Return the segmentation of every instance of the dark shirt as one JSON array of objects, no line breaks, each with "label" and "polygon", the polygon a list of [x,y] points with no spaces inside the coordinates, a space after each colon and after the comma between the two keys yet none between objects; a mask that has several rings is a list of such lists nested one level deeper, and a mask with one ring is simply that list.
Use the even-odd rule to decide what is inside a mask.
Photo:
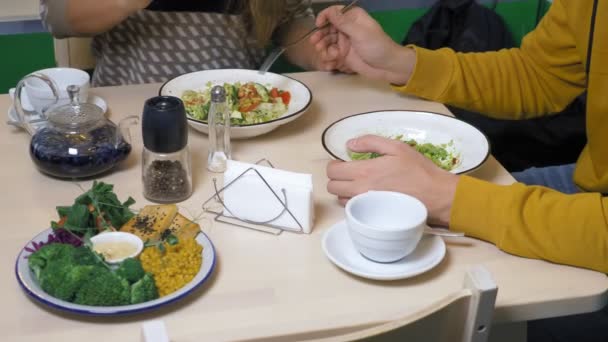
[{"label": "dark shirt", "polygon": [[199,0],[153,0],[151,4],[146,9],[154,11],[179,12],[187,11],[190,12],[201,12],[224,13],[228,13],[233,14],[237,12],[237,1]]}]

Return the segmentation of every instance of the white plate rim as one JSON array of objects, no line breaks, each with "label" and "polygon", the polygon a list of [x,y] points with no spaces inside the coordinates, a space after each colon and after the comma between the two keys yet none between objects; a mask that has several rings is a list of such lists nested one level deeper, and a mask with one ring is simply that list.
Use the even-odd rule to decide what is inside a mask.
[{"label": "white plate rim", "polygon": [[336,160],[345,161],[334,154],[326,144],[326,136],[329,130],[334,126],[343,121],[356,116],[369,115],[384,112],[407,112],[417,114],[424,114],[437,115],[447,119],[450,119],[458,121],[468,126],[472,129],[478,131],[485,139],[488,145],[488,148],[484,157],[479,163],[461,171],[453,173],[456,174],[464,174],[476,170],[484,164],[490,156],[491,149],[491,143],[486,134],[466,121],[460,119],[450,115],[430,111],[420,110],[392,109],[385,110],[377,110],[359,113],[346,116],[335,121],[326,127],[321,136],[321,142],[323,147],[330,156]]},{"label": "white plate rim", "polygon": [[[270,72],[265,73],[270,74],[280,77],[288,78],[294,82],[298,83],[304,87],[307,91],[309,95],[309,99],[307,103],[299,110],[291,114],[284,116],[279,117],[279,118],[260,123],[258,123],[247,125],[234,125],[230,128],[242,128],[253,127],[263,125],[267,125],[272,123],[279,122],[298,115],[308,110],[312,102],[313,98],[312,92],[308,86],[304,83],[296,79],[286,75],[282,74],[278,74]],[[160,96],[164,96],[162,94],[163,90],[167,84],[185,75],[191,74],[193,73],[185,73],[172,78],[163,83],[159,89],[158,94]],[[224,68],[222,69],[216,69],[204,70],[193,72],[196,73],[201,73],[207,71],[225,71],[227,72],[237,70],[241,72],[246,71],[255,71],[248,69],[236,69]],[[200,120],[192,118],[187,115],[187,120],[198,123],[205,126],[208,126],[207,122]]]},{"label": "white plate rim", "polygon": [[399,280],[410,278],[417,276],[430,270],[437,266],[444,258],[447,250],[446,245],[442,238],[438,236],[428,236],[439,243],[441,250],[440,256],[435,260],[426,266],[419,269],[413,272],[404,272],[400,274],[390,275],[385,275],[383,274],[363,272],[357,269],[348,266],[337,260],[329,250],[327,241],[332,233],[334,230],[339,229],[339,226],[343,226],[347,229],[346,224],[347,226],[346,220],[341,220],[330,227],[324,234],[322,241],[322,247],[327,258],[335,265],[344,271],[366,279],[386,281]]},{"label": "white plate rim", "polygon": [[29,272],[32,277],[27,261],[19,263],[29,252],[24,249],[30,246],[33,241],[46,241],[47,236],[52,232],[52,227],[39,233],[24,246],[18,255],[15,264],[15,274],[20,286],[28,296],[45,305],[58,310],[75,314],[79,314],[93,316],[113,316],[142,313],[154,310],[182,299],[195,290],[208,280],[213,273],[216,265],[216,253],[214,245],[207,235],[202,231],[196,236],[196,241],[203,246],[203,263],[194,279],[180,289],[173,293],[155,300],[142,303],[111,307],[82,305],[72,303],[55,298],[47,294],[41,289],[42,294],[38,293],[28,281],[23,277],[22,272]]}]

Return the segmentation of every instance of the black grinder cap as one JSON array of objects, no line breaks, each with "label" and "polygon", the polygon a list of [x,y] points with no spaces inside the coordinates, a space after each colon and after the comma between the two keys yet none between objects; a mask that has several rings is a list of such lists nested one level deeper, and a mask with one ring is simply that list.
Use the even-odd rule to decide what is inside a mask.
[{"label": "black grinder cap", "polygon": [[142,132],[144,145],[146,149],[156,153],[172,153],[177,152],[186,147],[188,140],[188,128],[186,114],[184,105],[181,99],[171,96],[156,96],[147,100],[144,105],[142,123]]}]

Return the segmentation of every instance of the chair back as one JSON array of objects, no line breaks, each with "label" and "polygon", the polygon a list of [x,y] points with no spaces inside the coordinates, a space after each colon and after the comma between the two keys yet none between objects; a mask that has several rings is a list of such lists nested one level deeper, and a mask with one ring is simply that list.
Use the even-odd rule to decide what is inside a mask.
[{"label": "chair back", "polygon": [[462,289],[445,297],[419,312],[365,329],[336,336],[313,340],[317,342],[371,341],[376,342],[410,341],[483,342],[488,341],[497,292],[497,287],[488,271],[480,265],[467,270]]}]

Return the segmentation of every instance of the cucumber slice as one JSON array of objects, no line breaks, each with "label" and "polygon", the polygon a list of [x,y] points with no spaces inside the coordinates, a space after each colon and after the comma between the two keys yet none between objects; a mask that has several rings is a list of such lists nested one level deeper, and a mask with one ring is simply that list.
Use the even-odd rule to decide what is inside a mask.
[{"label": "cucumber slice", "polygon": [[256,83],[254,83],[254,86],[256,90],[260,96],[263,102],[268,102],[270,97],[268,89],[264,86],[260,84]]}]

